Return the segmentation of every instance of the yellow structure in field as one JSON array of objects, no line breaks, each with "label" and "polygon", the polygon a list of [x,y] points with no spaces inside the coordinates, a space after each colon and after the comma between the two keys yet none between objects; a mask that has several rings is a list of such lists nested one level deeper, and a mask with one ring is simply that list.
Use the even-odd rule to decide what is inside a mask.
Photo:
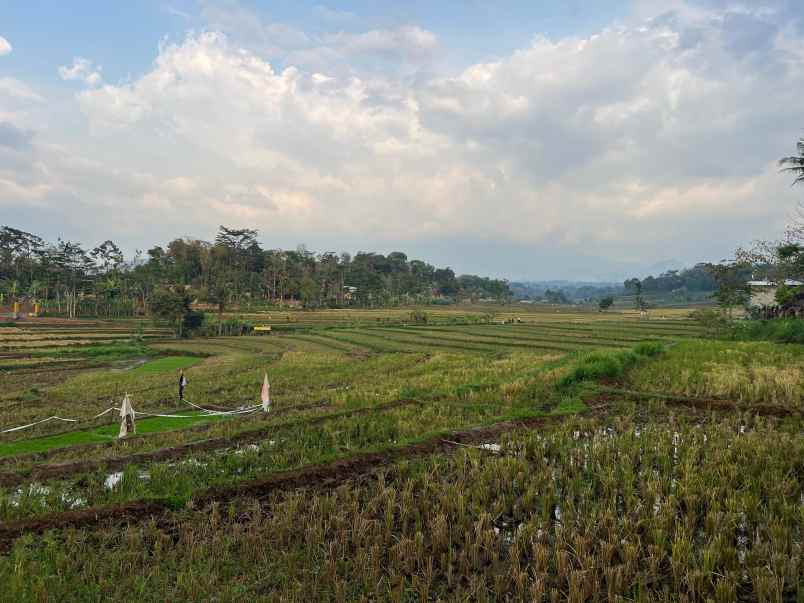
[{"label": "yellow structure in field", "polygon": [[253,330],[255,334],[271,334],[272,329],[270,325],[257,325],[259,326],[255,326]]}]

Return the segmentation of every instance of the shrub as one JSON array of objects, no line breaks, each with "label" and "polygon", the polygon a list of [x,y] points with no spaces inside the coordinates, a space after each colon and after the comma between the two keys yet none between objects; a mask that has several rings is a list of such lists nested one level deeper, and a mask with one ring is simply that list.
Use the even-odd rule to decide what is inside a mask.
[{"label": "shrub", "polygon": [[219,321],[217,317],[209,314],[195,313],[200,315],[201,319],[199,324],[192,331],[193,335],[208,337],[220,336],[231,336],[248,335],[253,331],[254,325],[249,321],[237,318],[229,318]]},{"label": "shrub", "polygon": [[419,324],[428,324],[428,314],[425,312],[419,310],[415,310],[410,313],[410,319],[412,323]]},{"label": "shrub", "polygon": [[745,340],[766,340],[784,343],[804,343],[804,320],[793,318],[779,319],[756,321],[747,321],[734,325],[731,334],[732,339]]},{"label": "shrub", "polygon": [[615,379],[621,377],[626,371],[644,359],[658,355],[664,351],[664,346],[657,342],[642,342],[630,350],[614,352],[593,352],[581,356],[577,364],[570,372],[560,379],[559,385],[564,387],[585,381],[604,379]]},{"label": "shrub", "polygon": [[205,315],[203,312],[202,312],[192,310],[184,316],[183,323],[184,331],[188,333],[196,331],[203,324]]},{"label": "shrub", "polygon": [[633,350],[637,355],[647,357],[653,357],[665,352],[665,346],[659,342],[643,342],[636,345]]},{"label": "shrub", "polygon": [[606,311],[612,306],[614,302],[614,298],[611,296],[607,296],[600,299],[598,304],[600,311]]},{"label": "shrub", "polygon": [[699,323],[705,330],[708,336],[727,336],[731,330],[733,325],[733,321],[729,320],[722,312],[711,308],[697,310],[691,313],[691,318]]}]

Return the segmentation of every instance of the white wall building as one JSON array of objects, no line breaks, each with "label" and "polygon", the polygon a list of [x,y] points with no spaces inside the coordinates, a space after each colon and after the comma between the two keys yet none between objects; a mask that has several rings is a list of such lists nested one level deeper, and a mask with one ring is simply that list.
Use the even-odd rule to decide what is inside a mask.
[{"label": "white wall building", "polygon": [[[751,295],[749,303],[749,307],[771,307],[777,305],[776,298],[776,292],[778,288],[778,283],[767,280],[757,280],[747,282]],[[784,281],[785,286],[797,286],[804,285],[804,282],[789,279]]]}]

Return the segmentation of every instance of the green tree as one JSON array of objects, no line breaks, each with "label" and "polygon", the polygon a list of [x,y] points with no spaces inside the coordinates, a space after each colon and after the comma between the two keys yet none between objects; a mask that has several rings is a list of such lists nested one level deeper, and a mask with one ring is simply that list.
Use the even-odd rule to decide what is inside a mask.
[{"label": "green tree", "polygon": [[302,280],[300,286],[300,295],[302,303],[306,307],[313,307],[317,305],[320,293],[320,289],[318,284],[310,275],[305,275]]},{"label": "green tree", "polygon": [[624,286],[626,290],[634,294],[634,305],[635,309],[641,312],[645,311],[647,309],[647,305],[642,295],[643,287],[642,282],[637,278],[633,278],[625,281]]},{"label": "green tree", "polygon": [[719,287],[713,296],[717,301],[723,311],[729,318],[733,318],[733,311],[734,307],[746,305],[750,299],[750,288],[747,282],[747,272],[750,268],[738,262],[730,262],[726,263],[709,265],[709,269]]},{"label": "green tree", "polygon": [[149,307],[153,292],[182,285],[194,296],[217,305],[219,323],[223,322],[223,312],[230,305],[264,301],[281,304],[287,300],[301,300],[307,307],[338,306],[346,302],[348,289],[348,304],[369,307],[432,302],[434,297],[446,296],[454,300],[493,298],[502,304],[509,300],[513,293],[507,281],[469,275],[457,275],[449,268],[438,269],[425,262],[410,259],[400,251],[388,253],[359,252],[353,257],[347,253],[314,253],[302,245],[294,250],[262,250],[257,241],[257,230],[221,227],[213,243],[187,238],[174,239],[165,246],[153,246],[144,254],[138,250],[128,263],[114,241],[107,240],[86,252],[79,244],[61,240],[55,245],[49,245],[36,235],[5,226],[0,229],[0,290],[4,303],[23,297],[42,299],[46,308],[74,317],[90,308],[98,316],[119,317],[151,314]]},{"label": "green tree", "polygon": [[191,298],[184,286],[177,286],[171,289],[169,288],[160,289],[154,293],[150,302],[150,307],[152,315],[167,322],[173,329],[177,338],[181,338],[185,332],[186,323],[193,320],[193,313],[190,306],[191,302]]},{"label": "green tree", "polygon": [[779,164],[783,166],[782,172],[791,172],[794,176],[794,184],[796,184],[804,182],[804,139],[800,139],[797,144],[797,155],[785,157],[779,160]]},{"label": "green tree", "polygon": [[614,298],[611,296],[607,296],[600,299],[598,304],[601,311],[606,311],[612,306],[614,302]]}]

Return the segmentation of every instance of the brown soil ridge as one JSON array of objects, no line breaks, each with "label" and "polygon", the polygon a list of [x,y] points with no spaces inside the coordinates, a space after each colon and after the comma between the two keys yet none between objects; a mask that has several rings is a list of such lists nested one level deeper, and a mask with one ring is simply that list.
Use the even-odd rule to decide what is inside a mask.
[{"label": "brown soil ridge", "polygon": [[[361,453],[329,463],[309,466],[294,470],[276,473],[268,477],[230,486],[209,488],[193,498],[193,507],[198,508],[214,503],[224,503],[241,498],[261,498],[280,491],[302,488],[331,488],[371,472],[380,467],[406,459],[453,451],[462,445],[483,442],[508,432],[536,427],[575,415],[557,415],[501,422],[488,426],[452,432],[418,443],[399,447],[381,452]],[[90,527],[109,521],[120,524],[142,521],[170,512],[170,504],[156,500],[152,501],[136,501],[120,505],[100,507],[50,514],[31,519],[0,523],[0,552],[8,552],[17,538],[26,533],[41,533],[54,529],[79,528]]]},{"label": "brown soil ridge", "polygon": [[447,435],[434,437],[425,441],[374,453],[363,453],[322,465],[313,465],[297,470],[279,473],[264,478],[230,486],[212,487],[193,498],[194,507],[203,507],[212,503],[225,503],[238,498],[260,498],[270,495],[276,491],[312,487],[332,487],[353,479],[388,464],[411,458],[449,452],[463,445],[487,441],[508,432],[541,426],[551,421],[564,418],[568,415],[557,415],[552,417],[537,417],[513,421],[506,421],[487,426],[452,432]]},{"label": "brown soil ridge", "polygon": [[[397,400],[387,404],[360,408],[340,413],[327,414],[295,422],[268,426],[258,430],[245,431],[241,433],[187,443],[179,446],[113,458],[41,466],[33,468],[30,473],[14,472],[0,472],[0,486],[10,487],[37,480],[43,480],[66,477],[74,474],[91,472],[99,470],[112,471],[122,470],[128,465],[171,460],[195,453],[214,451],[261,440],[273,433],[278,429],[283,429],[297,424],[316,425],[332,419],[394,409],[405,406],[424,403],[422,400]],[[104,443],[98,446],[109,446]],[[322,403],[321,407],[328,406]]]},{"label": "brown soil ridge", "polygon": [[798,409],[769,404],[761,404],[741,402],[734,400],[711,398],[698,398],[669,393],[636,391],[609,387],[601,388],[602,392],[622,397],[629,396],[640,398],[653,398],[669,404],[679,405],[694,409],[728,411],[744,411],[763,416],[785,417],[801,415],[803,413]]}]

